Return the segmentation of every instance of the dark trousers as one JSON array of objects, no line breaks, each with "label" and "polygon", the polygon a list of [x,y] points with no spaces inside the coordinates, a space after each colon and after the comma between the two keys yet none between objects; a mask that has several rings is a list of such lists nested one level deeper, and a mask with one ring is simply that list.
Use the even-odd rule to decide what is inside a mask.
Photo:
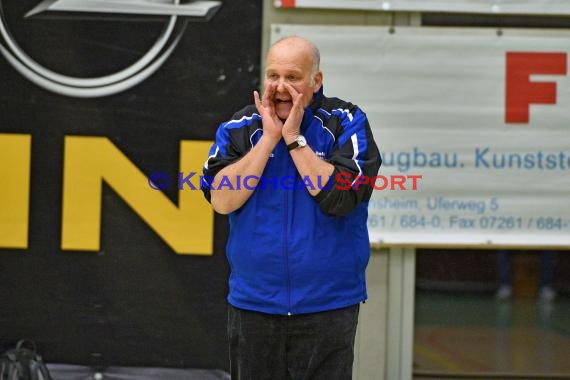
[{"label": "dark trousers", "polygon": [[340,380],[351,379],[354,354],[354,343],[359,311],[359,304],[346,308],[318,313],[289,316],[271,315],[239,309],[229,305],[228,316],[228,329],[231,371],[231,380]]},{"label": "dark trousers", "polygon": [[[556,257],[556,253],[553,251],[540,251],[540,272],[539,287],[547,286],[551,286],[554,278],[554,270]],[[511,256],[511,252],[507,250],[498,250],[497,254],[498,276],[500,285],[511,285],[512,269]]]}]

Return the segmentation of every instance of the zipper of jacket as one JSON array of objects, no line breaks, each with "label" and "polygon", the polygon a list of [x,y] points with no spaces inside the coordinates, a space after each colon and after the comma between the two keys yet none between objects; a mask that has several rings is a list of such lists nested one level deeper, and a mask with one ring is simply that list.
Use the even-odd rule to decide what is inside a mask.
[{"label": "zipper of jacket", "polygon": [[284,190],[284,205],[285,203],[284,212],[283,243],[283,249],[285,264],[286,275],[287,285],[287,295],[288,299],[287,310],[287,315],[290,316],[292,315],[291,308],[291,284],[289,267],[288,250],[288,192]]}]

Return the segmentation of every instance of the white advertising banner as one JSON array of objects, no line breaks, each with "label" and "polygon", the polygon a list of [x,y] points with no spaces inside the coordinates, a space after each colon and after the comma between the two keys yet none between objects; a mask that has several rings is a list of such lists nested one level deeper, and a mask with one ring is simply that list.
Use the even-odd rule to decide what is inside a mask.
[{"label": "white advertising banner", "polygon": [[393,34],[385,27],[348,27],[272,25],[272,39],[293,34],[304,36],[315,42],[320,49],[325,95],[340,97],[359,105],[367,114],[383,158],[379,177],[370,179],[376,187],[369,206],[369,230],[372,243],[413,245],[420,246],[455,245],[529,247],[545,246],[570,247],[570,80],[568,70],[570,32],[552,31],[509,30],[500,35],[489,29],[422,28],[400,27]]},{"label": "white advertising banner", "polygon": [[559,15],[570,15],[570,1],[566,0],[447,0],[428,1],[424,0],[303,0],[274,0],[274,6],[288,8],[319,8],[342,9],[397,11],[422,12],[442,12],[475,13],[516,14]]}]

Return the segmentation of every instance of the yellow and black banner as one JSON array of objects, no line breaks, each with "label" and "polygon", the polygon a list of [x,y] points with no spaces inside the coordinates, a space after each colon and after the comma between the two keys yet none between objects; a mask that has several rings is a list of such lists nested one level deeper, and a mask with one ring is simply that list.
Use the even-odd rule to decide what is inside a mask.
[{"label": "yellow and black banner", "polygon": [[[226,369],[225,321],[227,276],[225,253],[226,219],[215,215],[198,187],[192,188],[189,178],[199,177],[218,124],[229,118],[237,110],[251,102],[251,92],[258,87],[261,35],[261,1],[154,2],[151,7],[142,3],[119,1],[110,10],[93,1],[0,0],[0,349],[7,349],[24,336],[40,344],[45,361],[94,365],[145,365]],[[161,173],[162,183],[157,187],[155,173]]]}]

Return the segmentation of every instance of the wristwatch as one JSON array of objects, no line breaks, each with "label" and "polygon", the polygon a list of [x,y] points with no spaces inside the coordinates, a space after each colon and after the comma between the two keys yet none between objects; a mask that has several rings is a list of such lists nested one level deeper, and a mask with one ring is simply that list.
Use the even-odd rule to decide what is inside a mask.
[{"label": "wristwatch", "polygon": [[288,152],[289,151],[291,151],[299,147],[305,147],[307,144],[305,137],[301,135],[299,135],[295,140],[295,141],[287,145]]}]

